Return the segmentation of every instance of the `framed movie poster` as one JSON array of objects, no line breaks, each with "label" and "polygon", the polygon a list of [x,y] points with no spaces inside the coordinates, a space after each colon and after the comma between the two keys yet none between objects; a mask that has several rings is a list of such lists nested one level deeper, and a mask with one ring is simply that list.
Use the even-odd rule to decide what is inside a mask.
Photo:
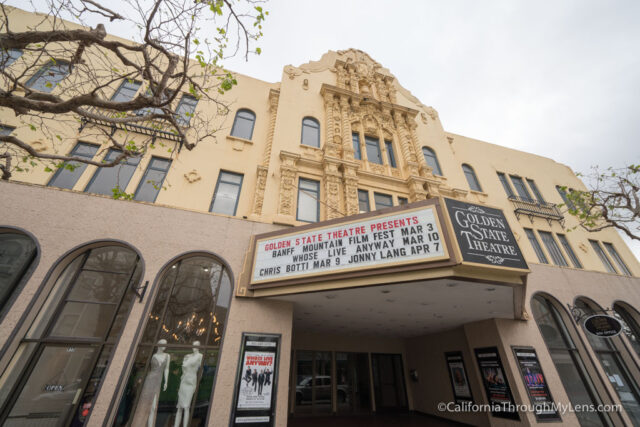
[{"label": "framed movie poster", "polygon": [[512,347],[514,352],[525,387],[535,411],[534,413],[538,421],[560,421],[561,418],[558,412],[552,406],[554,402],[547,384],[546,379],[542,371],[535,349],[531,347]]},{"label": "framed movie poster", "polygon": [[491,414],[496,417],[518,420],[520,420],[519,414],[516,410],[513,398],[501,361],[497,347],[488,347],[486,348],[479,348],[474,350],[479,369],[489,404],[495,407]]},{"label": "framed movie poster", "polygon": [[242,333],[242,344],[235,385],[233,410],[232,411],[230,426],[238,426],[249,427],[253,426],[270,427],[274,425],[275,410],[278,370],[278,360],[280,335],[270,334],[264,334]]},{"label": "framed movie poster", "polygon": [[449,352],[445,353],[448,369],[455,401],[459,403],[463,401],[473,401],[471,390],[465,368],[462,354],[459,350],[454,352]]}]

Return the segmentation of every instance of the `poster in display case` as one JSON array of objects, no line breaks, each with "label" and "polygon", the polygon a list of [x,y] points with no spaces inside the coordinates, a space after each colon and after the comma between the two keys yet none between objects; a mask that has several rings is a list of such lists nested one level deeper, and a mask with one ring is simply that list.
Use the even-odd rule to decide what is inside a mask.
[{"label": "poster in display case", "polygon": [[544,375],[541,368],[535,349],[531,347],[512,347],[514,353],[518,364],[523,381],[531,402],[537,420],[542,421],[560,421],[561,418],[554,406],[554,402]]},{"label": "poster in display case", "polygon": [[257,427],[270,427],[274,425],[278,369],[278,360],[280,335],[271,334],[243,333],[242,344],[236,377],[233,408],[231,418],[230,426]]},{"label": "poster in display case", "polygon": [[514,401],[507,378],[505,374],[497,347],[475,348],[475,354],[485,390],[487,400],[494,408],[491,412],[493,416],[506,419],[520,420]]},{"label": "poster in display case", "polygon": [[458,403],[465,401],[473,401],[471,390],[465,368],[462,352],[458,351],[450,352],[445,353],[448,369],[455,401]]}]

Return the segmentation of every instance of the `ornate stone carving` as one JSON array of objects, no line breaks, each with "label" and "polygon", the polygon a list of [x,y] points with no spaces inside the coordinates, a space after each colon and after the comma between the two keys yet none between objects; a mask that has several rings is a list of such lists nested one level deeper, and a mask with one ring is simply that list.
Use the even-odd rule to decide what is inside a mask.
[{"label": "ornate stone carving", "polygon": [[309,83],[308,79],[304,79],[303,81],[303,85],[302,86],[304,90],[308,90],[309,88]]},{"label": "ornate stone carving", "polygon": [[194,183],[202,179],[198,172],[194,169],[193,170],[185,174],[184,175],[185,179],[190,183]]},{"label": "ornate stone carving", "polygon": [[431,118],[433,120],[439,119],[438,118],[438,113],[433,107],[429,106],[425,106],[424,108],[426,112]]},{"label": "ornate stone carving", "polygon": [[425,113],[423,112],[421,114],[420,112],[420,116],[422,121],[426,126],[428,124],[427,117]]},{"label": "ornate stone carving", "polygon": [[47,149],[47,145],[42,141],[37,141],[39,140],[31,142],[31,147],[37,152],[42,152],[46,150]]},{"label": "ornate stone carving", "polygon": [[258,166],[258,170],[256,188],[254,199],[252,212],[256,215],[261,215],[266,185],[266,179],[268,172],[272,149],[279,97],[279,91],[271,89],[269,95],[269,106],[270,118],[266,144],[262,160],[262,164]]},{"label": "ornate stone carving", "polygon": [[344,189],[345,207],[346,215],[350,216],[359,213],[358,194],[357,195],[358,183],[357,171],[356,167],[345,165],[343,167],[343,177]]},{"label": "ornate stone carving", "polygon": [[257,169],[257,179],[253,209],[252,213],[256,215],[261,215],[263,206],[265,187],[266,189],[266,183],[268,168],[264,166],[259,165]]},{"label": "ornate stone carving", "polygon": [[325,159],[323,165],[323,166],[326,200],[326,219],[332,219],[344,216],[343,210],[341,208],[341,174],[339,170],[340,163],[337,161]]},{"label": "ornate stone carving", "polygon": [[302,70],[291,65],[288,65],[284,67],[284,73],[288,75],[290,79],[293,79],[298,76],[302,74]]},{"label": "ornate stone carving", "polygon": [[297,173],[297,162],[300,156],[296,154],[282,151],[280,154],[281,161],[280,170],[280,199],[278,209],[278,214],[285,216],[289,216],[293,217],[294,213],[294,198],[296,185],[295,181]]},{"label": "ornate stone carving", "polygon": [[411,144],[410,138],[407,132],[405,120],[403,116],[399,111],[395,110],[393,114],[394,119],[398,133],[400,143],[401,147],[401,151],[404,159],[406,163],[416,163],[416,157],[410,144]]}]

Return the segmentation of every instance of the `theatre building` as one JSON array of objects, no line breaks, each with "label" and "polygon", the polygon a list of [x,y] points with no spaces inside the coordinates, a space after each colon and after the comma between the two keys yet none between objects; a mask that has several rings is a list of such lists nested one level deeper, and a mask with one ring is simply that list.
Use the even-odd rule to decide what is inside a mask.
[{"label": "theatre building", "polygon": [[[156,136],[165,143],[115,168],[78,167],[72,170],[15,172],[10,182],[0,182],[0,424],[10,426],[256,426],[357,425],[395,419],[396,425],[528,426],[551,422],[577,426],[640,426],[640,263],[613,229],[585,233],[566,212],[566,189],[586,189],[570,168],[551,159],[446,132],[437,111],[414,97],[389,71],[364,52],[353,49],[328,53],[304,65],[284,67],[281,81],[271,83],[238,74],[238,86],[225,95],[233,107],[215,143],[203,141],[192,150],[166,150],[175,142],[166,134]],[[88,130],[102,124],[88,121],[60,151],[99,160],[118,155]],[[32,131],[9,111],[0,111],[3,132],[13,132],[45,152],[54,146],[47,136]],[[185,93],[176,109],[196,111],[216,108]],[[38,16],[13,9],[14,21],[26,26]],[[109,194],[117,182],[134,200],[114,200]],[[54,72],[24,77],[43,87]],[[8,67],[19,67],[27,52],[17,52]],[[59,76],[52,90],[64,93],[64,76]],[[114,138],[125,138],[125,129],[114,128]],[[114,97],[127,86],[113,83]],[[126,90],[146,90],[142,81]]]}]

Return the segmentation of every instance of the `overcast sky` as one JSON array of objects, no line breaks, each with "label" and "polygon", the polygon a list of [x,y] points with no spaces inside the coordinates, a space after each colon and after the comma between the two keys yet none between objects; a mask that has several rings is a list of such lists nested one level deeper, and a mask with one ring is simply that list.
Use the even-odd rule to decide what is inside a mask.
[{"label": "overcast sky", "polygon": [[[612,0],[538,1],[485,1],[459,0],[435,1],[271,0],[264,7],[270,12],[259,45],[264,53],[251,57],[248,63],[239,58],[225,64],[231,69],[268,82],[280,81],[285,64],[299,65],[320,58],[325,51],[352,48],[361,49],[392,72],[401,84],[425,104],[436,108],[447,131],[553,158],[579,171],[587,172],[592,165],[623,166],[632,162],[640,163],[640,107],[640,2]],[[115,26],[107,24],[107,31],[120,32]],[[22,1],[12,0],[17,7],[27,7]]]}]

